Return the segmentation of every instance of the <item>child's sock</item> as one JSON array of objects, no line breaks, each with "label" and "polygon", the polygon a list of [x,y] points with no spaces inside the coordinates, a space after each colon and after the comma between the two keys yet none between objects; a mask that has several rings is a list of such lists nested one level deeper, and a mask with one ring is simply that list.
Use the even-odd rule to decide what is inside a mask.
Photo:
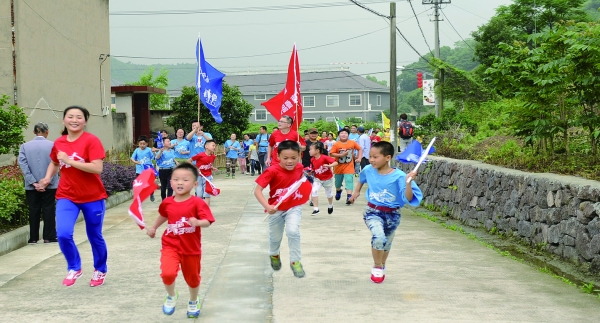
[{"label": "child's sock", "polygon": [[328,207],[328,208],[332,208],[333,206],[333,204],[329,204]]},{"label": "child's sock", "polygon": [[315,208],[313,209],[318,211],[320,209],[317,207],[313,207]]}]

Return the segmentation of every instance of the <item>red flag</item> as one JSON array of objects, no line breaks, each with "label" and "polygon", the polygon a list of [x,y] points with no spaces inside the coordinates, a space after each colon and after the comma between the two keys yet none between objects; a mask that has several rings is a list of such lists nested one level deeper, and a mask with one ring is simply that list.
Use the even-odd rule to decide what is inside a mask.
[{"label": "red flag", "polygon": [[142,209],[142,202],[146,199],[156,190],[157,186],[155,182],[155,175],[153,169],[145,169],[142,173],[137,176],[133,183],[133,199],[128,212],[141,229],[144,229],[145,227],[144,219]]},{"label": "red flag", "polygon": [[292,117],[295,122],[291,125],[291,129],[297,131],[302,121],[302,105],[300,91],[300,72],[299,63],[296,46],[294,45],[288,68],[287,80],[285,88],[279,93],[268,101],[261,104],[278,120],[285,115]]},{"label": "red flag", "polygon": [[311,184],[304,175],[302,178],[294,183],[289,187],[284,189],[276,201],[276,207],[285,210],[287,210],[293,207],[304,204],[309,200],[312,188],[312,184]]},{"label": "red flag", "polygon": [[205,192],[213,196],[218,196],[220,193],[220,189],[219,189],[210,181],[203,175],[202,176],[206,182],[205,188]]}]

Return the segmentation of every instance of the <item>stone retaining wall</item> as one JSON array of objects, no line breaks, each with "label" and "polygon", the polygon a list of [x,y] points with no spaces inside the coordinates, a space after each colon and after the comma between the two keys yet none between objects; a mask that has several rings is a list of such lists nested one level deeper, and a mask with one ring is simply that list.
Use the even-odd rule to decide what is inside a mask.
[{"label": "stone retaining wall", "polygon": [[[432,205],[471,227],[481,227],[511,236],[522,239],[533,247],[541,247],[571,262],[582,265],[592,273],[600,273],[600,182],[582,179],[577,177],[543,173],[528,173],[473,161],[436,157],[432,157],[430,163],[421,167],[417,181],[423,193],[423,200],[426,205]],[[400,166],[406,173],[413,168],[414,164]]]}]

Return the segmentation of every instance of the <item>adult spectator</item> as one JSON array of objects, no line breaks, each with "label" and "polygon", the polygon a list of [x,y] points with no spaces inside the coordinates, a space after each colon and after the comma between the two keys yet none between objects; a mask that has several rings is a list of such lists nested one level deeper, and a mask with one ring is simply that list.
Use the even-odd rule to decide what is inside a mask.
[{"label": "adult spectator", "polygon": [[316,128],[312,128],[308,130],[308,139],[304,142],[306,142],[306,148],[302,156],[302,163],[305,168],[310,166],[311,164],[311,157],[309,153],[310,146],[318,141],[317,136],[318,138],[318,131]]},{"label": "adult spectator", "polygon": [[319,139],[318,137],[318,140],[325,144],[328,139],[328,135],[327,131],[322,131],[322,133],[320,137]]},{"label": "adult spectator", "polygon": [[362,125],[361,126],[357,128],[357,130],[360,136],[359,135],[358,143],[361,148],[362,153],[362,157],[360,161],[360,167],[361,171],[365,167],[370,164],[369,161],[369,154],[371,146],[371,142],[370,137],[365,133],[365,129]]},{"label": "adult spectator", "polygon": [[257,146],[258,158],[260,167],[257,169],[259,176],[265,168],[265,162],[269,145],[270,134],[267,133],[267,128],[264,126],[260,126],[259,134],[257,136],[255,140]]},{"label": "adult spectator", "polygon": [[171,145],[175,151],[175,159],[177,163],[186,162],[190,157],[190,142],[184,138],[185,133],[183,129],[178,129],[176,133],[176,139],[172,140]]},{"label": "adult spectator", "polygon": [[[350,128],[350,133],[348,136],[348,140],[352,140],[358,143],[359,136],[360,136],[357,131],[357,127],[354,123]],[[355,163],[354,162],[355,172],[354,174],[356,178],[360,172],[360,163],[359,162]],[[357,158],[358,154],[358,153],[355,149],[354,154],[354,158]]]},{"label": "adult spectator", "polygon": [[407,120],[407,115],[404,113],[400,115],[400,125],[398,129],[400,140],[400,144],[399,148],[400,152],[403,152],[410,143],[412,142],[413,138],[414,129],[412,123]]},{"label": "adult spectator", "polygon": [[[203,131],[203,126],[200,122],[196,121],[192,123],[192,131],[186,135],[186,139],[189,143],[189,152],[190,150],[189,158],[190,158],[200,153],[205,151],[204,146],[207,140],[213,139],[211,134]],[[195,160],[191,163],[195,164]]]},{"label": "adult spectator", "polygon": [[58,175],[52,176],[50,183],[45,189],[40,186],[39,181],[45,177],[48,166],[51,162],[50,153],[54,144],[50,141],[46,139],[49,133],[48,125],[41,122],[35,125],[33,131],[36,136],[34,139],[21,145],[19,151],[18,162],[24,176],[24,182],[26,195],[29,211],[29,218],[30,236],[28,242],[30,244],[36,244],[39,239],[40,220],[43,219],[44,224],[42,237],[45,243],[57,242],[56,233],[55,204],[55,196],[58,185]]}]

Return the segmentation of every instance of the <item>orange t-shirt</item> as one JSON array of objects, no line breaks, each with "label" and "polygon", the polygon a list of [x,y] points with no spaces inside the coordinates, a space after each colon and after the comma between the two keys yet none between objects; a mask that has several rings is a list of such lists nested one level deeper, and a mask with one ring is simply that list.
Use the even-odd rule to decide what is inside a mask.
[{"label": "orange t-shirt", "polygon": [[[334,167],[334,174],[354,174],[354,151],[353,151],[347,156],[337,158],[338,165]],[[359,150],[361,149],[357,142],[353,140],[347,140],[346,142],[336,141],[331,148],[330,153],[341,153],[345,151],[353,150]]]}]

